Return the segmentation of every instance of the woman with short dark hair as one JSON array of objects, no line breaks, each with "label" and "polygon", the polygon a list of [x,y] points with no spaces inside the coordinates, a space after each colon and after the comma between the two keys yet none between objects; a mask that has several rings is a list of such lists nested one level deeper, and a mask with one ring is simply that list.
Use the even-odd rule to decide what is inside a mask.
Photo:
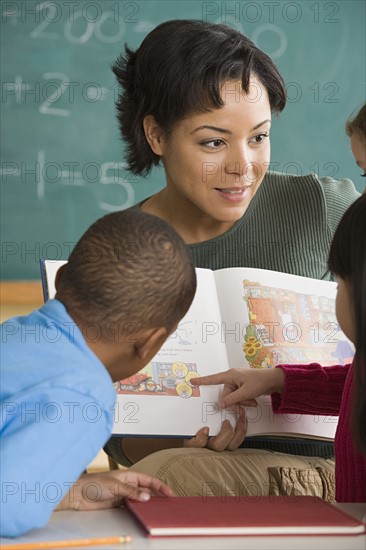
[{"label": "woman with short dark hair", "polygon": [[[225,25],[186,20],[164,22],[150,32],[136,51],[127,48],[112,67],[120,85],[120,94],[117,100],[118,117],[122,138],[127,145],[126,158],[129,168],[133,173],[147,176],[154,165],[163,164],[167,185],[159,192],[134,207],[155,215],[170,223],[187,243],[196,266],[213,269],[241,266],[268,269],[321,279],[329,279],[327,256],[333,234],[343,213],[359,195],[349,179],[338,181],[313,174],[297,176],[267,171],[270,161],[270,130],[272,115],[280,113],[286,105],[285,83],[273,61],[242,33]],[[333,444],[308,440],[272,438],[268,439],[247,438],[243,445],[261,449],[254,458],[254,449],[239,452],[250,454],[257,473],[254,477],[264,493],[269,491],[268,467],[278,464],[290,464],[310,469],[308,457],[317,457],[315,466],[333,472]],[[219,435],[211,439],[203,429],[189,442],[189,446],[206,447],[216,451],[237,449],[247,430],[240,419],[235,429],[225,422]],[[124,453],[132,463],[159,446],[149,448],[148,443],[123,440]],[[116,439],[107,448],[117,460],[122,461],[120,440]],[[166,460],[160,452],[155,459],[157,466]],[[188,486],[183,494],[195,494],[195,490]],[[148,457],[144,462],[147,472],[150,467]],[[211,481],[205,474],[200,481]],[[164,447],[173,445],[165,440]]]}]

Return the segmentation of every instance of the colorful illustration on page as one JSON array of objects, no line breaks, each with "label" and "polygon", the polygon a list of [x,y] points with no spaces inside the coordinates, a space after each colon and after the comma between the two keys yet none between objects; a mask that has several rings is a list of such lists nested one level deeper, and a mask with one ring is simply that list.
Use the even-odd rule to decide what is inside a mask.
[{"label": "colorful illustration on page", "polygon": [[183,398],[200,397],[200,392],[199,387],[195,387],[190,384],[191,378],[199,376],[196,363],[178,361],[172,362],[151,362],[146,367],[136,374],[124,380],[115,383],[116,393],[125,394],[154,395],[179,397]]},{"label": "colorful illustration on page", "polygon": [[244,298],[248,312],[250,322],[245,328],[243,350],[246,359],[251,368],[272,368],[281,363],[296,364],[318,362],[324,365],[343,364],[352,361],[353,353],[352,347],[339,328],[335,314],[335,301],[328,297],[304,294],[300,292],[267,286],[247,280],[243,280]]}]

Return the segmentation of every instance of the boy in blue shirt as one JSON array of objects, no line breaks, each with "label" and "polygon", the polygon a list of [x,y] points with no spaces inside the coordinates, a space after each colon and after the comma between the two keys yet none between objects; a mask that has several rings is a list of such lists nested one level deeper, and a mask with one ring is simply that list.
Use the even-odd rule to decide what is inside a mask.
[{"label": "boy in blue shirt", "polygon": [[[1,394],[1,535],[18,536],[33,528],[44,526],[55,507],[89,508],[79,490],[86,487],[84,474],[78,483],[74,483],[111,435],[115,397],[113,382],[126,378],[143,368],[152,358],[189,308],[196,289],[195,271],[183,241],[167,223],[151,215],[135,211],[123,211],[107,215],[93,224],[80,239],[66,264],[57,273],[55,298],[27,316],[10,319],[1,326],[2,351]],[[112,472],[105,475],[106,483],[103,488],[103,475],[99,475],[92,499],[96,501],[94,508],[116,505],[125,495],[146,501],[151,491],[170,496],[170,490],[161,482],[150,477],[133,473]],[[116,481],[114,491],[110,491],[111,479]]]}]

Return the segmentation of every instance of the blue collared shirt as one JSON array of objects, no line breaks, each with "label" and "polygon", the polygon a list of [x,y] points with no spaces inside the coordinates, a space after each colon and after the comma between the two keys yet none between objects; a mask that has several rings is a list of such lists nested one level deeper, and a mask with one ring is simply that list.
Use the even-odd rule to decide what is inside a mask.
[{"label": "blue collared shirt", "polygon": [[0,454],[1,510],[0,531],[2,536],[18,536],[33,528],[45,526],[52,512],[110,436],[112,428],[115,393],[112,381],[105,367],[87,345],[78,327],[58,300],[50,300],[44,306],[27,316],[12,318],[1,325],[1,384],[0,388],[1,406],[1,443]]}]

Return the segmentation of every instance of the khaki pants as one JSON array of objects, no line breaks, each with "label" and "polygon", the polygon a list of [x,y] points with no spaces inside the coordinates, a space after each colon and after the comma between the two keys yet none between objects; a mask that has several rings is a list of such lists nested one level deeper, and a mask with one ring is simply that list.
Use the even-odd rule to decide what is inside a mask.
[{"label": "khaki pants", "polygon": [[329,501],[335,501],[334,459],[298,456],[265,450],[251,449],[239,449],[235,451],[216,452],[206,449],[188,449],[176,448],[160,451],[149,455],[132,466],[132,470],[152,475],[168,484],[177,496],[222,496],[226,495],[243,496],[276,495],[303,495],[318,496]]}]

